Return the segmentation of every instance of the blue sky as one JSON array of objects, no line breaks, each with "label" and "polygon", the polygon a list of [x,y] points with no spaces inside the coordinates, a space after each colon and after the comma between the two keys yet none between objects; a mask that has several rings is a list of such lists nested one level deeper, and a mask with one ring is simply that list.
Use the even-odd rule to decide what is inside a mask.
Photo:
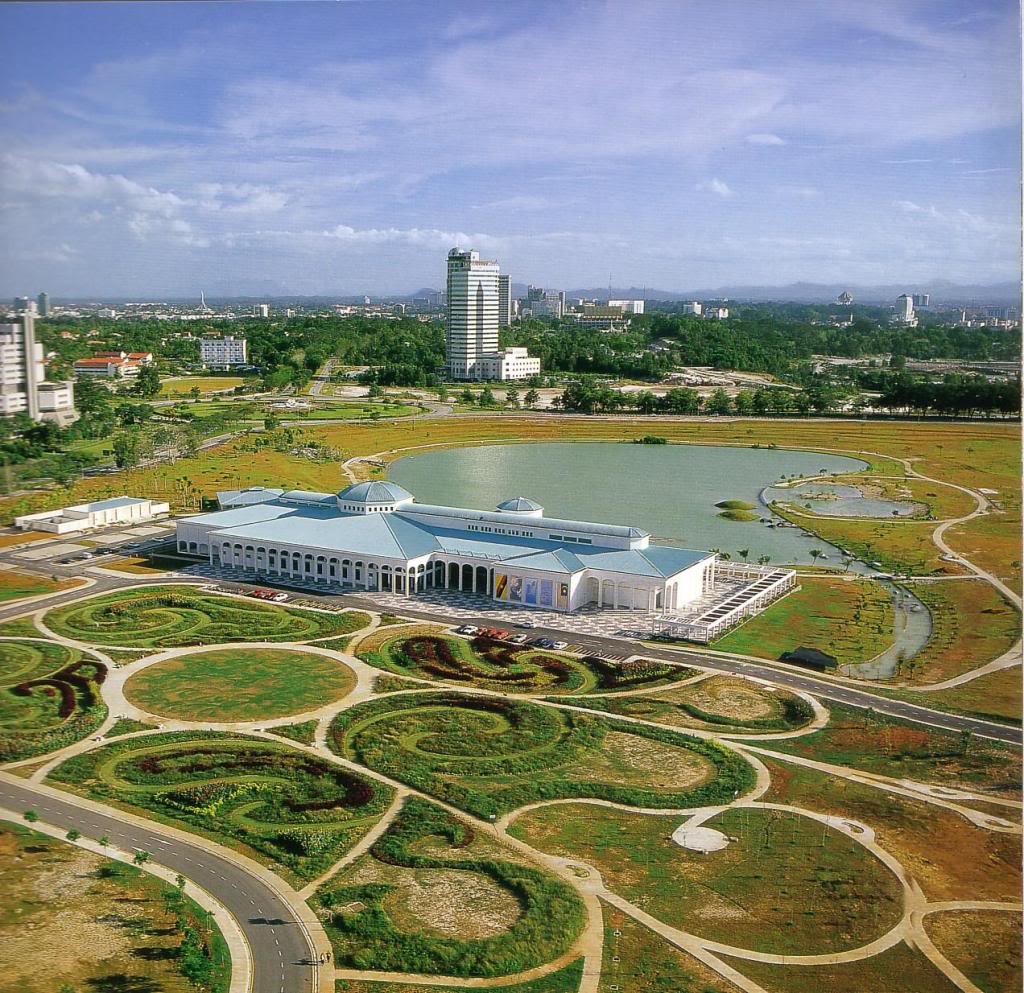
[{"label": "blue sky", "polygon": [[1019,268],[1019,34],[1017,5],[1011,0],[791,0],[455,3],[372,3],[7,4],[0,6],[0,286],[7,292],[143,296],[209,293],[389,293],[442,284],[444,254],[455,242],[497,258],[515,280],[551,286],[642,285],[670,289],[801,280],[863,283],[946,279],[987,282],[1015,278]]}]

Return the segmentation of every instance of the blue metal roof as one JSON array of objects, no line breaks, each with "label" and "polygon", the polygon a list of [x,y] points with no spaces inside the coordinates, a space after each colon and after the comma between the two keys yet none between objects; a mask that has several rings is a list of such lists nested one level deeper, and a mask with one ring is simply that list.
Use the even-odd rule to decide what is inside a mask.
[{"label": "blue metal roof", "polygon": [[73,509],[83,509],[89,512],[93,512],[141,504],[148,501],[142,498],[125,497],[110,498],[81,505],[76,505]]},{"label": "blue metal roof", "polygon": [[534,501],[524,496],[517,496],[506,500],[499,504],[496,509],[499,512],[530,512],[543,511],[543,507]]},{"label": "blue metal roof", "polygon": [[277,488],[255,487],[250,487],[243,489],[218,491],[217,495],[218,503],[223,510],[232,507],[249,505],[271,501],[279,497],[284,493],[283,489]]},{"label": "blue metal roof", "polygon": [[385,504],[413,500],[413,495],[396,483],[378,480],[357,483],[349,486],[339,492],[337,498],[343,501],[373,504],[381,503]]}]

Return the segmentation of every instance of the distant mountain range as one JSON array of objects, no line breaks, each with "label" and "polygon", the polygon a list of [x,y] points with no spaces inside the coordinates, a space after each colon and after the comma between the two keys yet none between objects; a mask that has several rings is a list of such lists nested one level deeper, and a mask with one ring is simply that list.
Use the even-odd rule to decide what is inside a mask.
[{"label": "distant mountain range", "polygon": [[[684,291],[644,287],[590,287],[566,289],[566,298],[639,299],[667,301],[689,300],[727,300],[735,302],[759,302],[831,304],[843,290],[851,293],[856,304],[892,304],[901,293],[930,293],[932,305],[993,305],[1018,306],[1021,301],[1021,286],[1011,281],[988,284],[957,283],[946,280],[865,286],[853,283],[824,283],[798,282],[780,286],[732,285],[688,289]],[[216,306],[233,305],[243,306],[258,302],[269,302],[278,307],[362,303],[364,294],[293,294],[280,285],[267,282],[262,293],[256,286],[238,286],[231,292],[206,291],[207,302]],[[406,301],[429,296],[438,292],[437,288],[421,288],[412,293],[383,295],[369,294],[371,301]],[[198,301],[198,295],[172,295],[139,293],[132,300],[157,300],[179,304]],[[97,297],[53,297],[54,303],[123,303],[129,298]],[[513,296],[525,297],[527,284],[512,283]]]}]

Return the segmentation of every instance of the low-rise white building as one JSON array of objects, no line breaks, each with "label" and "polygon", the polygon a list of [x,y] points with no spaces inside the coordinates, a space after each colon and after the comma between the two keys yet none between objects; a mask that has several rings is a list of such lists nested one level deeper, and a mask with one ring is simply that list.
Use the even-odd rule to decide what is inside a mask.
[{"label": "low-rise white building", "polygon": [[14,525],[20,529],[66,534],[97,529],[114,525],[135,524],[145,522],[169,513],[169,504],[165,502],[123,496],[59,509],[29,514],[15,518]]},{"label": "low-rise white building", "polygon": [[477,361],[478,378],[505,381],[525,379],[540,374],[541,368],[540,358],[531,356],[526,347],[510,347],[494,353],[481,355]]},{"label": "low-rise white building", "polygon": [[376,481],[353,484],[337,494],[255,489],[217,494],[224,510],[179,520],[176,526],[178,551],[207,559],[211,565],[267,578],[287,577],[334,588],[411,593],[441,588],[479,594],[510,604],[569,612],[588,606],[649,612],[672,612],[695,602],[714,588],[717,554],[650,543],[650,533],[634,526],[591,523],[546,517],[541,506],[522,496],[505,501],[493,512],[416,503],[412,495],[395,483]]}]

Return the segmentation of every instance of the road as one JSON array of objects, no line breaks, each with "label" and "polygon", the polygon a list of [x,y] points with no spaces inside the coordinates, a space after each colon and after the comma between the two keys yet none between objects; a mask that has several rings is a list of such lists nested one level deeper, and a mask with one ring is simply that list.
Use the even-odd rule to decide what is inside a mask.
[{"label": "road", "polygon": [[123,820],[116,811],[106,814],[78,806],[76,802],[54,796],[52,791],[27,783],[14,782],[5,774],[0,777],[0,805],[18,811],[34,809],[42,820],[61,828],[74,828],[94,840],[106,835],[113,846],[126,850],[140,849],[150,852],[155,862],[180,873],[213,895],[236,919],[250,947],[253,958],[253,993],[311,993],[314,988],[314,970],[311,946],[285,901],[264,881],[197,842],[192,844],[161,833],[159,825],[145,828]]},{"label": "road", "polygon": [[[716,671],[762,678],[789,689],[803,691],[860,709],[872,709],[877,713],[956,732],[967,731],[989,738],[1015,744],[1024,743],[1024,732],[1021,727],[945,712],[879,695],[789,667],[703,653],[694,649],[663,649],[626,640],[582,634],[551,628],[536,627],[531,633],[536,637],[547,636],[568,641],[584,650],[601,654],[622,655],[625,651],[676,664],[698,666]],[[97,578],[96,584],[88,590],[72,590],[41,601],[38,607],[58,605],[81,596],[136,585],[139,581],[109,577]],[[297,594],[306,599],[376,611],[382,609],[373,600],[358,594],[317,595],[303,590]],[[417,608],[415,598],[399,611],[405,616],[446,625],[454,623],[451,616]],[[81,570],[33,564],[34,568],[19,563],[19,568],[44,574],[62,572],[71,575]],[[495,623],[495,616],[459,615],[458,622],[490,627]],[[0,621],[32,608],[16,602],[0,608]],[[215,585],[245,593],[249,586],[225,580],[217,580]],[[195,582],[197,578],[182,577],[155,580],[162,583]],[[272,580],[260,580],[258,585],[275,586]]]}]

